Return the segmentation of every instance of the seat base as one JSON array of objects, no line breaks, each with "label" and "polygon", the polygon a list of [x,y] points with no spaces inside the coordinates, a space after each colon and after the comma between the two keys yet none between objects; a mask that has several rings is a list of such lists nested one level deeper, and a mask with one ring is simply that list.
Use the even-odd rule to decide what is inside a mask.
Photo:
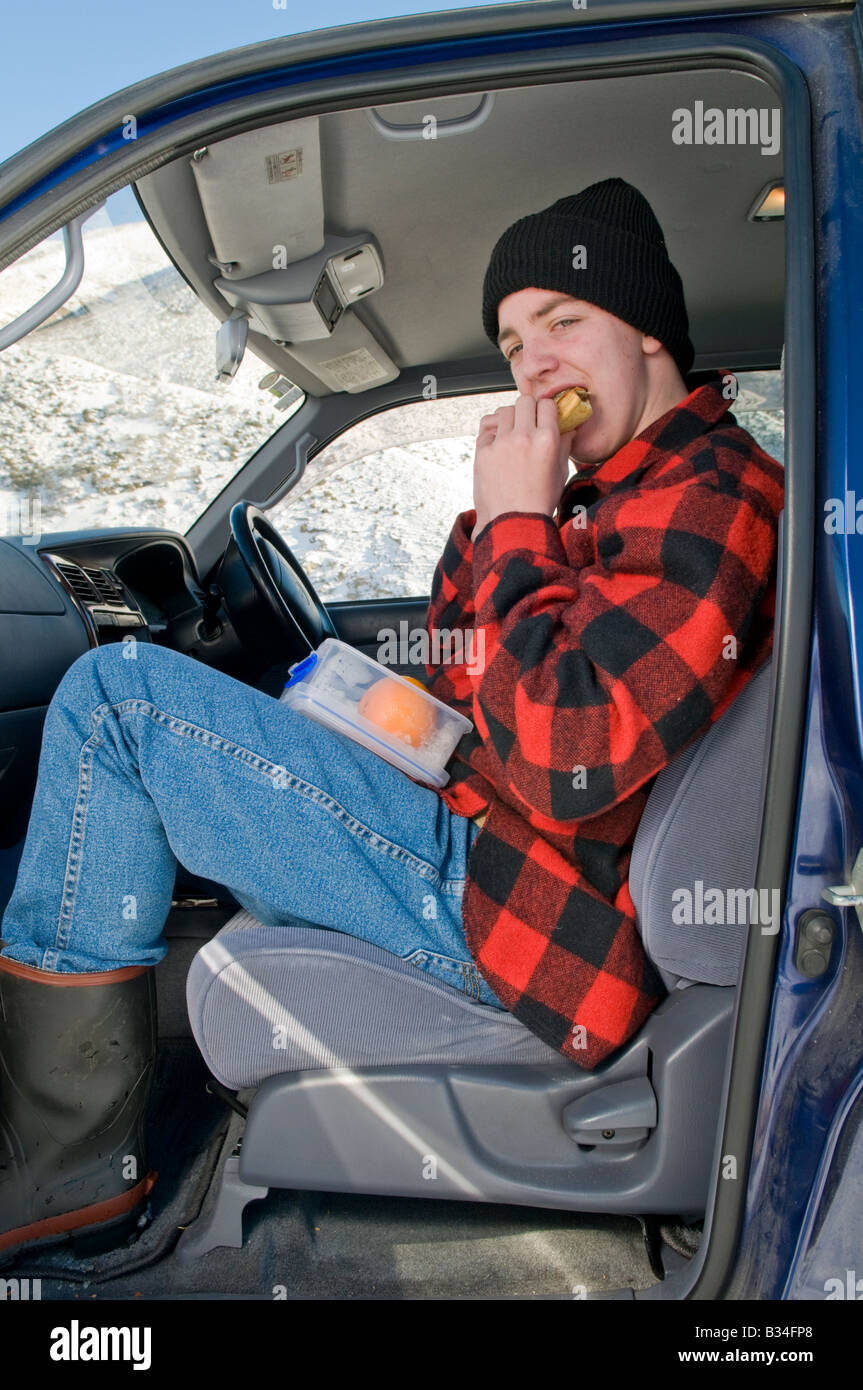
[{"label": "seat base", "polygon": [[438,1198],[626,1215],[673,1214],[692,1224],[704,1215],[715,1146],[718,1111],[735,995],[729,988],[695,986],[665,1000],[649,1019],[636,1040],[621,1056],[588,1073],[564,1061],[532,1065],[462,1066],[452,1064],[322,1068],[269,1076],[252,1096],[240,1149],[225,1162],[213,1210],[188,1228],[177,1251],[190,1258],[222,1244],[241,1245],[244,1206],[275,1188]]},{"label": "seat base", "polygon": [[183,1261],[193,1261],[216,1247],[241,1248],[243,1244],[242,1218],[247,1202],[268,1196],[269,1188],[245,1183],[239,1173],[239,1154],[233,1153],[227,1158],[221,1174],[215,1203],[207,1216],[200,1217],[186,1228],[177,1245],[177,1257]]}]

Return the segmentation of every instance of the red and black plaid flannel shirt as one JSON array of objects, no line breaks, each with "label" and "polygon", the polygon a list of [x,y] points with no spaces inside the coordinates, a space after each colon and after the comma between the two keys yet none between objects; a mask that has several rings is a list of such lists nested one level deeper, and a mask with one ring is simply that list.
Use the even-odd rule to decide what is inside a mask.
[{"label": "red and black plaid flannel shirt", "polygon": [[430,692],[472,718],[475,728],[458,744],[442,796],[453,812],[467,816],[491,808],[470,854],[462,911],[468,945],[478,968],[505,1007],[549,1044],[583,1068],[593,1069],[635,1033],[666,992],[644,952],[627,883],[632,844],[655,775],[721,715],[768,657],[772,648],[778,515],[783,505],[783,470],[736,422],[722,388],[733,376],[717,374],[598,467],[570,479],[555,519],[539,513],[508,512],[495,518],[471,545],[475,511],[458,516],[434,576],[427,622],[429,631],[475,630],[464,662],[428,666]]}]

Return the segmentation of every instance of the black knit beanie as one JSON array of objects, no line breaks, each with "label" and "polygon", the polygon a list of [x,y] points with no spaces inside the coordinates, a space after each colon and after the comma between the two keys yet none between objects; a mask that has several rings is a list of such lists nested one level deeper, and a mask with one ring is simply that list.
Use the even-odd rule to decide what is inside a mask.
[{"label": "black knit beanie", "polygon": [[496,347],[499,328],[497,311],[502,298],[523,288],[534,287],[563,292],[602,308],[648,336],[656,337],[671,354],[685,379],[694,359],[681,279],[669,258],[662,230],[647,200],[638,190],[620,178],[609,178],[561,199],[544,210],[519,219],[504,232],[494,247],[483,285],[482,314],[485,331]]}]

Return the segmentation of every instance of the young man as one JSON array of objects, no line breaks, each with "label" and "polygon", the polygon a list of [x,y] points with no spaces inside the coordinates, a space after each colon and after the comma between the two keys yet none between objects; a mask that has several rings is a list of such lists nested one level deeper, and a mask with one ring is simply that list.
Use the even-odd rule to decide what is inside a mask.
[{"label": "young man", "polygon": [[[507,1009],[579,1066],[592,1068],[634,1034],[665,991],[641,948],[626,882],[631,845],[652,777],[720,715],[767,657],[771,649],[777,516],[782,505],[782,471],[731,418],[719,381],[688,393],[684,378],[693,360],[681,285],[650,207],[633,187],[612,178],[513,225],[494,248],[483,291],[483,325],[511,362],[520,400],[481,421],[475,461],[475,508],[457,518],[433,582],[428,628],[483,630],[483,661],[429,668],[432,693],[467,712],[474,724],[451,761],[451,782],[440,792],[420,785],[367,750],[224,674],[162,647],[139,642],[130,661],[118,643],[88,651],[69,667],[47,711],[33,810],[15,884],[0,930],[0,1257],[30,1244],[98,1226],[118,1234],[154,1185],[145,1160],[144,1115],[155,1044],[152,967],[161,958],[177,863],[229,887],[237,901],[268,924],[315,923],[363,937],[404,958],[421,950],[427,970],[491,1007]],[[576,434],[559,435],[552,395],[575,384],[589,390],[594,413]],[[570,451],[579,470],[565,485]]]},{"label": "young man", "polygon": [[[627,883],[632,844],[654,777],[671,759],[721,715],[768,657],[772,646],[778,516],[783,504],[783,471],[727,413],[736,382],[729,372],[690,392],[684,380],[694,358],[680,277],[670,262],[658,222],[642,194],[621,179],[607,179],[513,224],[494,247],[483,290],[483,326],[510,363],[520,399],[482,421],[475,462],[475,510],[458,517],[433,583],[429,625],[483,631],[484,669],[442,666],[429,682],[432,693],[471,715],[477,732],[457,749],[450,784],[440,793],[453,811],[473,815],[484,828],[471,855],[462,909],[468,945],[479,970],[509,1011],[571,1060],[591,1069],[633,1035],[665,992],[642,948]],[[588,388],[594,413],[574,433],[558,436],[553,395],[574,385]],[[576,477],[565,487],[570,452],[577,463]]]}]

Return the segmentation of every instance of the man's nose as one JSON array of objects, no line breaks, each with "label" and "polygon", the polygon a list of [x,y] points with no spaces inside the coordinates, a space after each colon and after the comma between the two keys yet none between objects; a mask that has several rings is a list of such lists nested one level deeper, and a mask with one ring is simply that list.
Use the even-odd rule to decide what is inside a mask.
[{"label": "man's nose", "polygon": [[541,384],[543,376],[556,369],[559,364],[559,356],[547,342],[540,339],[533,342],[529,340],[522,340],[522,350],[519,356],[519,371],[523,381],[527,384]]}]

